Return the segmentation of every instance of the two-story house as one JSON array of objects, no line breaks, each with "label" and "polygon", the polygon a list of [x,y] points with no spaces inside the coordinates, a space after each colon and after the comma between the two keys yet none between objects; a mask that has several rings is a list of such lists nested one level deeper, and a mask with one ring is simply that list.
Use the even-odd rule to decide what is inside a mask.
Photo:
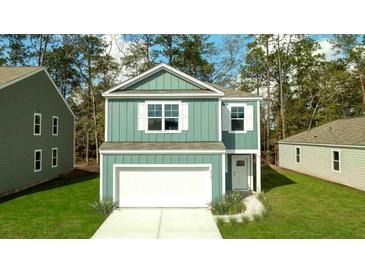
[{"label": "two-story house", "polygon": [[[227,191],[242,191],[255,190],[259,192],[261,188],[260,145],[260,97],[240,91],[225,88],[206,83],[164,64],[161,64],[103,93],[105,100],[105,142],[100,149],[101,161],[100,174],[100,199],[113,199],[119,207],[205,207],[213,200],[220,199]],[[254,161],[256,166],[254,175]]]},{"label": "two-story house", "polygon": [[43,67],[0,67],[0,197],[13,193],[57,177],[62,174],[72,171],[74,167],[74,122],[75,116],[48,73]]}]

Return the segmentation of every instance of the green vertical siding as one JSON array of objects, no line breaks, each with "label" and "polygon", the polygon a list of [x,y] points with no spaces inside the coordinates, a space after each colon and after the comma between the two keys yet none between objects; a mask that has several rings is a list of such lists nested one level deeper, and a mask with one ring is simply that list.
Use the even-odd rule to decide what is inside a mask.
[{"label": "green vertical siding", "polygon": [[192,90],[199,89],[199,87],[171,73],[164,70],[162,70],[144,79],[127,88],[130,90]]},{"label": "green vertical siding", "polygon": [[[44,72],[40,72],[0,90],[0,194],[9,191],[36,184],[57,176],[73,169],[74,119],[48,77]],[[42,113],[41,136],[33,136],[33,116],[35,112]],[[34,149],[42,149],[42,171],[34,173]],[[51,151],[53,147],[57,147],[59,156],[58,167],[54,168],[51,167]],[[59,116],[59,132],[58,136],[52,136],[52,116]]]},{"label": "green vertical siding", "polygon": [[[249,105],[253,105],[253,109],[254,111],[253,116],[254,122],[253,120],[254,126],[253,131],[248,131],[245,133],[229,133],[229,131],[223,131],[222,139],[227,149],[257,149],[258,147],[258,130],[259,130],[257,122],[257,102],[255,101],[246,101],[248,102],[243,102]],[[223,104],[227,104],[231,102],[226,101],[225,100]],[[237,103],[237,101],[233,102],[231,103]]]},{"label": "green vertical siding", "polygon": [[108,141],[121,141],[138,142],[142,141],[151,142],[172,142],[203,141],[218,141],[218,99],[206,99],[198,98],[196,99],[182,99],[181,101],[189,104],[189,130],[178,133],[147,133],[137,130],[137,123],[138,103],[146,101],[143,99],[108,99]]},{"label": "green vertical siding", "polygon": [[218,199],[221,197],[222,189],[222,184],[221,180],[222,176],[221,160],[222,158],[221,154],[147,154],[134,154],[132,155],[125,154],[121,155],[102,155],[103,159],[103,198],[113,198],[113,165],[116,164],[212,164],[212,200]]}]

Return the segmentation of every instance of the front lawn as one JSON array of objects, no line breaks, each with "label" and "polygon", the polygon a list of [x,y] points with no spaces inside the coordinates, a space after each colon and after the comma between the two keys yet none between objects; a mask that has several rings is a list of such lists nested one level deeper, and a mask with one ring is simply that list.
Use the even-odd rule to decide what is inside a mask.
[{"label": "front lawn", "polygon": [[263,189],[266,190],[266,195],[271,201],[272,209],[265,219],[247,224],[220,224],[219,228],[223,238],[365,238],[365,192],[354,189],[290,171],[277,168],[264,167],[262,171],[262,177]]},{"label": "front lawn", "polygon": [[99,181],[98,174],[79,172],[74,173],[71,178],[55,180],[32,188],[23,192],[4,199],[0,201],[0,238],[90,238],[104,221],[104,217],[100,216],[88,205],[93,201],[98,200],[99,190]]}]

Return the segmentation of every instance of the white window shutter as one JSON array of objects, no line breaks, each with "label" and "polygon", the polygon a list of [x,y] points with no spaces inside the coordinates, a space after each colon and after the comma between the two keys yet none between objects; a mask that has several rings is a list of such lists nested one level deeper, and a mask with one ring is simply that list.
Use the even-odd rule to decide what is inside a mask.
[{"label": "white window shutter", "polygon": [[187,131],[189,127],[189,114],[188,103],[182,103],[181,118],[181,130],[185,130]]},{"label": "white window shutter", "polygon": [[254,126],[253,119],[254,119],[253,114],[253,106],[251,105],[247,105],[245,108],[245,125],[246,123],[245,127],[247,131],[252,131],[253,129],[253,124]]},{"label": "white window shutter", "polygon": [[229,109],[227,105],[222,105],[222,131],[229,131],[230,129],[230,113]]},{"label": "white window shutter", "polygon": [[146,124],[146,104],[144,103],[138,103],[138,118],[137,116],[138,123],[138,127],[137,125],[138,130],[145,130]]}]

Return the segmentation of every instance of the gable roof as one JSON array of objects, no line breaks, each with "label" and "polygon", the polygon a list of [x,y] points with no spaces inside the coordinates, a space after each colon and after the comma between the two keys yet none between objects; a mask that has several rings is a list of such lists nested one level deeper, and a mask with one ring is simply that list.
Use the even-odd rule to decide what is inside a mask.
[{"label": "gable roof", "polygon": [[8,85],[30,76],[37,72],[42,70],[42,67],[0,67],[0,89]]},{"label": "gable roof", "polygon": [[311,130],[300,133],[287,138],[280,141],[277,143],[294,143],[325,144],[340,145],[365,146],[365,116],[361,117],[346,119],[337,120],[315,128]]},{"label": "gable roof", "polygon": [[75,119],[75,115],[67,103],[65,99],[62,95],[55,83],[47,71],[44,67],[0,67],[0,90],[8,86],[16,83],[17,82],[27,78],[35,74],[43,71],[47,76],[59,95],[72,115]]},{"label": "gable roof", "polygon": [[[142,92],[139,90],[128,90],[127,88],[148,77],[162,70],[164,70],[185,80],[200,88],[201,89],[191,90],[190,93],[205,93],[214,95],[219,96],[223,96],[224,94],[223,92],[215,87],[197,79],[168,65],[163,63],[162,63],[136,76],[131,78],[112,88],[104,92],[102,96],[106,96],[112,93],[117,92],[120,94],[125,92],[138,94]],[[180,93],[184,93],[184,91],[179,91]]]}]

